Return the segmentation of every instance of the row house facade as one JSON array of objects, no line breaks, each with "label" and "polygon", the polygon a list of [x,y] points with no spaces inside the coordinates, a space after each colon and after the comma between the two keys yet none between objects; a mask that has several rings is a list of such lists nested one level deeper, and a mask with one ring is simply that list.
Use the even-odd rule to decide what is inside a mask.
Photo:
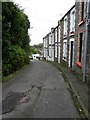
[{"label": "row house facade", "polygon": [[[83,81],[85,81],[85,78],[87,78],[88,72],[88,60],[87,62],[88,56],[87,57],[88,53],[88,49],[86,45],[85,46],[86,42],[86,38],[87,40],[88,39],[87,42],[87,46],[90,40],[89,36],[87,37],[89,38],[87,38],[86,33],[88,33],[88,36],[90,33],[88,32],[89,31],[90,28],[88,24],[89,29],[88,30],[87,32],[86,30],[87,18],[87,10],[89,10],[89,13],[90,13],[90,0],[87,5],[87,2],[77,2],[76,5],[76,17],[75,24],[76,22],[75,31],[75,51],[74,56],[75,64],[73,68],[75,70],[83,76],[85,74],[85,77]],[[86,64],[85,61],[85,56],[86,58]],[[86,55],[85,53],[86,50]],[[90,14],[89,15],[90,18]],[[84,72],[85,69],[85,73]],[[89,6],[89,9],[88,8]]]},{"label": "row house facade", "polygon": [[[87,75],[90,70],[88,67],[90,60],[89,58],[90,56],[88,53],[89,50],[90,52],[88,45],[90,40],[88,40],[87,48],[86,48],[85,44],[86,36],[86,21],[87,5],[89,6],[89,13],[90,11],[90,4],[86,2],[76,2],[74,6],[63,16],[61,20],[58,21],[58,25],[54,28],[50,30],[52,31],[47,35],[50,37],[47,37],[47,36],[43,38],[44,50],[43,48],[44,58],[50,61],[55,61],[59,63],[59,64],[63,64],[63,62],[67,66],[74,70],[78,73],[82,75],[85,74]],[[87,64],[85,66],[85,49],[87,49],[86,55],[86,60]],[[45,43],[47,43],[49,44],[45,46]],[[47,55],[45,51],[49,52],[48,53]],[[88,28],[88,34],[90,33]],[[84,70],[85,68],[85,72],[84,74]],[[89,39],[89,34],[88,37]],[[89,24],[88,26],[90,26]]]},{"label": "row house facade", "polygon": [[46,35],[43,39],[43,56],[44,60],[53,61],[54,61],[55,55],[55,40],[54,36],[55,38],[54,32],[54,28],[51,28],[51,32]]},{"label": "row house facade", "polygon": [[64,50],[60,52],[62,53],[61,56],[62,56],[61,59],[61,63],[63,63],[64,62],[67,66],[72,68],[74,65],[74,48],[75,34],[75,4],[64,16],[62,19],[61,21],[60,19],[61,25],[61,49]]}]

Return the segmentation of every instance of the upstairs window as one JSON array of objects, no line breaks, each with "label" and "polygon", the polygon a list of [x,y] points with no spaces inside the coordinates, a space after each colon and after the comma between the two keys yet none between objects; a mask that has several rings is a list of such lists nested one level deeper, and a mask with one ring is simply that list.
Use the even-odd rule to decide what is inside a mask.
[{"label": "upstairs window", "polygon": [[64,35],[67,35],[67,28],[68,22],[67,17],[65,17],[64,22]]},{"label": "upstairs window", "polygon": [[54,44],[54,33],[52,33],[52,44]]},{"label": "upstairs window", "polygon": [[49,45],[51,45],[51,34],[49,34]]},{"label": "upstairs window", "polygon": [[82,16],[81,21],[85,20],[84,19],[84,13],[85,11],[84,2],[82,2],[82,14],[81,12]]},{"label": "upstairs window", "polygon": [[46,47],[48,47],[48,39],[46,37]]},{"label": "upstairs window", "polygon": [[70,32],[75,32],[75,8],[71,11],[70,16]]},{"label": "upstairs window", "polygon": [[60,27],[59,25],[58,32],[59,30],[58,35],[58,42],[60,42],[60,38],[61,40],[60,36],[61,38],[61,32]]},{"label": "upstairs window", "polygon": [[55,30],[55,42],[57,42],[57,27]]},{"label": "upstairs window", "polygon": [[72,14],[72,31],[76,32],[75,31],[75,11],[73,11]]},{"label": "upstairs window", "polygon": [[44,39],[44,48],[45,46],[45,37]]}]

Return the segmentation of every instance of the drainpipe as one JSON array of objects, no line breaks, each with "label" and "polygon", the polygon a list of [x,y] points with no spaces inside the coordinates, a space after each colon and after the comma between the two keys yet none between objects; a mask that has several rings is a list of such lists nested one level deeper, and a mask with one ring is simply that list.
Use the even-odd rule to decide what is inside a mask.
[{"label": "drainpipe", "polygon": [[87,81],[86,80],[85,76],[86,72],[86,60],[87,50],[87,46],[88,34],[88,23],[89,25],[88,21],[89,17],[89,14],[90,10],[89,12],[90,7],[89,9],[90,5],[90,0],[88,0],[87,5],[87,12],[86,16],[87,14],[86,19],[85,34],[85,42],[84,55],[84,64],[83,77],[83,82]]}]

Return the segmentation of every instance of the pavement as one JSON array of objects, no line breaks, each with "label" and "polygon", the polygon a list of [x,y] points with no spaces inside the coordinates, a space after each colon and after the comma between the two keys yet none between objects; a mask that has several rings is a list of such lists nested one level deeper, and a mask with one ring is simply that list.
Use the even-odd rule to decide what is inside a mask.
[{"label": "pavement", "polygon": [[89,117],[90,113],[88,113],[88,102],[89,104],[88,99],[89,94],[88,90],[89,92],[89,88],[87,84],[88,83],[86,83],[82,81],[78,78],[77,73],[74,72],[68,67],[67,66],[56,63],[52,63],[56,66],[57,66],[58,69],[63,72],[64,75],[67,80],[67,81],[69,84],[72,90],[74,95],[75,95],[81,106],[86,117],[89,118],[88,115]]},{"label": "pavement", "polygon": [[75,106],[74,101],[73,101],[70,93],[67,88],[67,85],[61,71],[58,70],[55,66],[50,63],[42,61],[32,61],[30,65],[26,68],[22,69],[15,77],[4,83],[3,84],[2,94],[3,100],[2,109],[3,113],[2,117],[5,118],[81,118]]}]

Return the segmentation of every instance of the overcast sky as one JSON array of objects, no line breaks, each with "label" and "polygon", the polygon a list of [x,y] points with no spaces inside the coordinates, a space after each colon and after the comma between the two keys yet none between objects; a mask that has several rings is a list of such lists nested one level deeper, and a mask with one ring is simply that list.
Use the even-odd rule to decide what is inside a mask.
[{"label": "overcast sky", "polygon": [[75,0],[14,0],[15,3],[19,4],[19,7],[20,5],[23,10],[24,8],[24,12],[28,15],[29,20],[31,24],[31,29],[29,30],[30,40],[31,38],[31,43],[30,43],[31,45],[38,44],[43,42],[43,39],[42,39],[45,35],[49,33],[52,27],[56,27],[58,22],[58,20],[60,20],[67,11],[75,4]]}]

